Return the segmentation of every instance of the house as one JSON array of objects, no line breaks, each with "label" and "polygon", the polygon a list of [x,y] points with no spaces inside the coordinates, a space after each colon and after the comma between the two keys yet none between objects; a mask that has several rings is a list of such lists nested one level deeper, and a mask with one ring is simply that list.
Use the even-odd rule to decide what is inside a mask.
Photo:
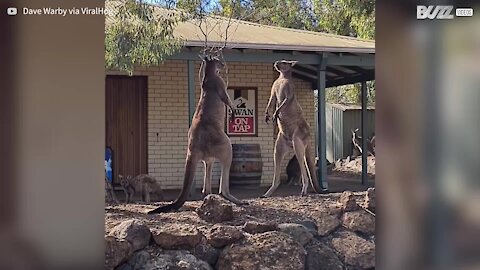
[{"label": "house", "polygon": [[[233,144],[259,144],[263,163],[260,185],[270,185],[273,177],[274,127],[264,123],[263,118],[272,83],[279,76],[272,66],[276,60],[298,60],[293,73],[296,93],[312,132],[318,137],[310,143],[316,146],[318,156],[325,161],[326,152],[325,109],[325,88],[374,80],[374,63],[375,45],[374,41],[314,32],[262,25],[250,22],[234,20],[235,30],[230,36],[223,53],[228,66],[228,87],[232,100],[242,103],[248,114],[237,127],[229,127],[229,134]],[[153,67],[137,67],[132,77],[117,71],[108,70],[106,80],[106,145],[112,148],[114,155],[113,167],[114,175],[148,173],[157,178],[165,189],[177,189],[182,186],[189,125],[200,94],[200,88],[197,76],[200,64],[199,53],[204,44],[200,30],[194,22],[188,21],[176,27],[175,34],[185,41],[184,48],[160,65]],[[201,187],[203,178],[203,163],[198,163],[195,186]],[[222,36],[214,33],[209,38],[209,46],[222,45]],[[319,168],[321,182],[326,186],[326,164],[322,161]],[[213,171],[213,186],[217,185],[220,176],[219,165],[215,163]],[[320,89],[318,97],[319,111],[315,110],[314,89]],[[228,20],[216,17],[218,27],[226,27]],[[292,151],[284,160],[285,165],[293,153]]]}]

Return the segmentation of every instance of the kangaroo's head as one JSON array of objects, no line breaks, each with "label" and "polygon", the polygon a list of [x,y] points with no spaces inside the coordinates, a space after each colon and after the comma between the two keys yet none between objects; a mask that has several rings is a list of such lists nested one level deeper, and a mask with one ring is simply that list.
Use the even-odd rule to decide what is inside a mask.
[{"label": "kangaroo's head", "polygon": [[119,174],[118,177],[119,181],[121,186],[125,188],[129,186],[129,181],[131,177],[132,176],[127,176],[125,179],[123,175]]},{"label": "kangaroo's head", "polygon": [[297,62],[298,61],[294,61],[283,60],[279,61],[276,61],[274,64],[274,68],[279,72],[283,74],[285,74],[291,72],[292,68]]},{"label": "kangaroo's head", "polygon": [[205,68],[205,74],[209,74],[207,75],[214,74],[218,74],[219,72],[225,68],[225,64],[216,56],[215,56],[208,55],[203,58],[203,64]]},{"label": "kangaroo's head", "polygon": [[357,127],[355,130],[351,130],[352,134],[352,139],[354,140],[358,140],[362,138],[362,137],[358,135],[359,130]]}]

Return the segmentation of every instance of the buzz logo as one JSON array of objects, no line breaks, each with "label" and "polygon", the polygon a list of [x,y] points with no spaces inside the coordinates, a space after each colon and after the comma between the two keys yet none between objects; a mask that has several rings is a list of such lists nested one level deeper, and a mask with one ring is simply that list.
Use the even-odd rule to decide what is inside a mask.
[{"label": "buzz logo", "polygon": [[417,7],[417,19],[431,19],[429,20],[438,19],[453,19],[455,15],[451,14],[454,6],[435,6],[431,5],[427,6],[419,5]]}]

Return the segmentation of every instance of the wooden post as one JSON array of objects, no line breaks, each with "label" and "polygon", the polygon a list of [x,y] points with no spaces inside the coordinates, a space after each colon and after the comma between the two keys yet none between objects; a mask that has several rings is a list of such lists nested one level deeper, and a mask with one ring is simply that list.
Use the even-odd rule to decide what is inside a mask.
[{"label": "wooden post", "polygon": [[367,115],[367,86],[365,81],[364,81],[362,82],[361,83],[361,134],[362,138],[361,142],[362,154],[362,185],[366,185],[368,181],[367,168],[367,153],[368,155],[367,146],[366,121]]},{"label": "wooden post", "polygon": [[328,189],[327,177],[326,154],[326,116],[325,112],[326,108],[325,94],[326,76],[326,56],[322,53],[319,57],[319,61],[317,67],[317,113],[316,130],[317,142],[316,149],[318,160],[318,166],[317,170],[318,180],[322,188],[326,190]]}]

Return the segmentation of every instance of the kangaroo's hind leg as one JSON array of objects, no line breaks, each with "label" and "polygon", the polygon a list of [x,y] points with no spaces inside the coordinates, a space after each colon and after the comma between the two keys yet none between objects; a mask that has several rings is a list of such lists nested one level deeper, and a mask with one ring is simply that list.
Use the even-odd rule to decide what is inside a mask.
[{"label": "kangaroo's hind leg", "polygon": [[204,177],[204,181],[203,185],[202,194],[205,196],[212,193],[212,189],[211,184],[212,177],[211,177],[214,159],[206,159],[202,162],[204,162],[205,173]]},{"label": "kangaroo's hind leg", "polygon": [[229,178],[230,170],[232,159],[232,147],[230,141],[225,134],[225,143],[218,147],[218,151],[215,151],[215,156],[218,160],[221,166],[221,176],[220,181],[219,194],[228,200],[238,205],[246,204],[235,197],[230,193],[229,186]]},{"label": "kangaroo's hind leg", "polygon": [[293,142],[293,146],[295,153],[296,156],[299,163],[302,179],[302,188],[301,195],[304,196],[307,194],[307,191],[310,180],[309,174],[308,173],[308,169],[306,164],[305,153],[306,146],[303,141],[299,138],[298,137],[294,137]]},{"label": "kangaroo's hind leg", "polygon": [[289,147],[284,137],[281,133],[279,133],[275,144],[274,163],[274,176],[272,184],[268,191],[263,195],[261,197],[265,198],[266,197],[270,197],[280,184],[281,180],[280,178],[281,172],[281,163]]}]

